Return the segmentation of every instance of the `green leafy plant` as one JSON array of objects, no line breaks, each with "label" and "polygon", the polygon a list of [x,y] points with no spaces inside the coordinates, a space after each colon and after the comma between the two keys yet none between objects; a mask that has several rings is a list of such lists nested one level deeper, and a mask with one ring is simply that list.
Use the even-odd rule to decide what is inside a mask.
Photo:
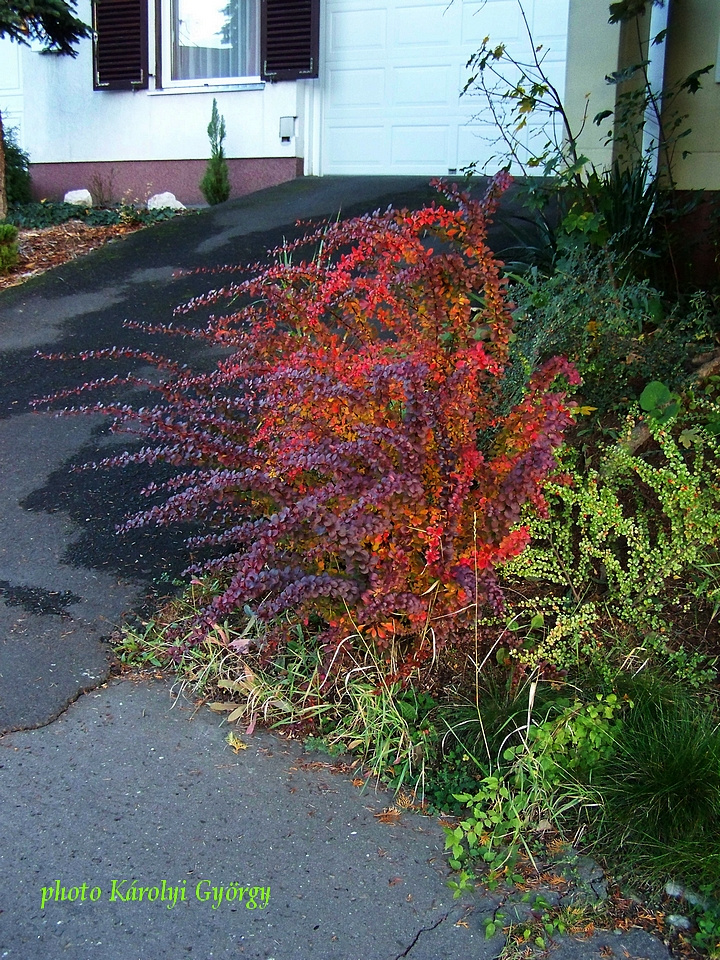
[{"label": "green leafy plant", "polygon": [[12,224],[5,222],[0,222],[0,273],[5,273],[15,266],[18,260],[18,247],[16,242],[18,234],[17,228]]},{"label": "green leafy plant", "polygon": [[451,851],[450,865],[455,869],[467,868],[467,863],[483,861],[492,882],[512,867],[523,849],[532,862],[534,841],[545,822],[562,830],[567,820],[574,820],[574,828],[588,806],[596,807],[599,802],[589,784],[591,770],[603,759],[612,755],[621,722],[619,715],[620,703],[615,695],[598,694],[595,700],[586,702],[575,700],[557,704],[558,714],[535,724],[528,718],[519,744],[505,748],[499,770],[485,778],[474,793],[458,795],[457,799],[466,805],[466,812],[457,825],[446,827],[446,849]]},{"label": "green leafy plant", "polygon": [[218,111],[216,99],[214,97],[212,106],[211,119],[207,129],[211,150],[211,156],[204,175],[200,183],[200,189],[207,202],[212,205],[218,204],[227,201],[230,195],[230,188],[228,167],[224,152],[223,143],[226,134],[225,121]]},{"label": "green leafy plant", "polygon": [[[667,419],[649,416],[645,424],[654,446],[644,455],[632,453],[628,444],[635,421],[629,420],[620,443],[604,446],[598,469],[588,468],[582,473],[572,469],[563,482],[551,487],[549,517],[533,519],[530,524],[534,540],[525,552],[506,566],[508,575],[536,583],[555,584],[558,590],[518,602],[526,617],[544,613],[543,631],[521,634],[512,645],[511,656],[532,667],[551,664],[565,670],[586,656],[591,661],[601,646],[596,624],[603,617],[611,616],[636,640],[652,633],[667,633],[674,593],[665,593],[678,578],[687,577],[720,536],[720,449],[715,438],[703,429],[699,418],[681,430],[675,419]],[[662,412],[666,393],[655,391]],[[705,408],[706,416],[715,416],[713,403]]]},{"label": "green leafy plant", "polygon": [[150,224],[170,219],[176,216],[187,215],[187,211],[177,211],[169,209],[149,210],[127,204],[117,204],[108,208],[83,208],[73,203],[42,201],[16,205],[8,214],[7,222],[22,228],[39,229],[64,223],[73,220],[79,220],[93,226],[101,226],[128,223]]},{"label": "green leafy plant", "polygon": [[713,889],[712,885],[701,885],[699,901],[689,905],[688,912],[695,922],[695,929],[690,938],[692,945],[702,953],[715,960],[720,956],[720,905],[717,901],[717,888]]},{"label": "green leafy plant", "polygon": [[653,421],[659,425],[663,425],[676,418],[681,408],[680,397],[676,394],[672,393],[664,383],[657,381],[653,381],[647,384],[640,395],[639,402],[641,409],[646,412]]}]

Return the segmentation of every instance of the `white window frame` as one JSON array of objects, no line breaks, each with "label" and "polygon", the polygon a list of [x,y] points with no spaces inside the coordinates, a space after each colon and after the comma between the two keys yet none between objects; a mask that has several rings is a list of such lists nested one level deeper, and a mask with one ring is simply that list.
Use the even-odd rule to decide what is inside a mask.
[{"label": "white window frame", "polygon": [[[156,70],[156,92],[183,92],[247,88],[255,89],[265,87],[259,74],[240,77],[196,78],[185,80],[175,80],[171,78],[172,50],[171,40],[172,20],[172,0],[158,0],[154,5],[154,30],[156,38],[156,48],[160,70]],[[260,63],[260,5],[258,2],[258,35],[256,39],[258,46],[258,67]],[[162,85],[157,85],[158,75]]]}]

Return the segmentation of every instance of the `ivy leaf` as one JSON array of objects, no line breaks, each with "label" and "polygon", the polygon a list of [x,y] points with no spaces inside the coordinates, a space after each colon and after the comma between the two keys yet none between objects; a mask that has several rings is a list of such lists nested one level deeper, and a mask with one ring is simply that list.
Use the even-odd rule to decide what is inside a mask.
[{"label": "ivy leaf", "polygon": [[668,387],[663,383],[659,381],[652,381],[646,385],[641,394],[639,400],[641,408],[647,412],[652,412],[670,401],[672,396]]},{"label": "ivy leaf", "polygon": [[690,93],[696,93],[701,87],[700,78],[707,73],[713,68],[713,64],[711,64],[692,72],[682,83],[680,88],[686,90]]},{"label": "ivy leaf", "polygon": [[699,437],[697,428],[690,429],[684,429],[679,436],[679,442],[686,448],[690,448]]},{"label": "ivy leaf", "polygon": [[[611,3],[609,7],[610,15],[608,22],[612,24],[624,22],[645,14],[648,4],[648,0],[618,0],[615,2]],[[652,0],[652,2],[657,2],[657,0]]]}]

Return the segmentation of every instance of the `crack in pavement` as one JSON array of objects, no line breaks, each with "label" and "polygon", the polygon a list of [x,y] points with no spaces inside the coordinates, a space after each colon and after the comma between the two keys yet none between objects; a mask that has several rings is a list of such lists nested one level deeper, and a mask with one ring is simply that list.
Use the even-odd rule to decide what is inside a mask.
[{"label": "crack in pavement", "polygon": [[449,916],[449,912],[445,912],[432,926],[420,928],[410,945],[401,953],[396,956],[393,960],[401,960],[409,955],[410,951],[416,946],[420,937],[423,933],[431,932],[438,928]]}]

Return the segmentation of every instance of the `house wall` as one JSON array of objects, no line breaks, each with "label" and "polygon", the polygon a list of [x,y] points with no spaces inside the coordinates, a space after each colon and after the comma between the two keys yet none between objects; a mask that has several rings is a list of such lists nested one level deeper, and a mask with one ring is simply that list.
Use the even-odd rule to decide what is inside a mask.
[{"label": "house wall", "polygon": [[612,160],[612,147],[603,145],[603,127],[599,128],[592,121],[594,116],[606,109],[614,109],[615,88],[605,82],[605,76],[618,69],[620,33],[619,27],[608,23],[608,0],[570,0],[568,34],[568,48],[564,104],[571,128],[577,136],[579,150],[598,168],[608,166]]},{"label": "house wall", "polygon": [[[683,94],[676,102],[676,108],[680,115],[689,114],[687,125],[692,131],[682,142],[681,148],[690,151],[690,156],[676,162],[675,173],[678,189],[720,191],[720,85],[715,78],[719,75],[714,69],[702,78],[702,87],[695,95]],[[720,34],[720,0],[684,0],[671,4],[666,67],[666,90],[694,71],[707,65],[717,63]]]},{"label": "house wall", "polygon": [[21,147],[24,139],[24,106],[21,51],[19,45],[8,40],[0,40],[0,113],[2,113],[4,128],[16,130]]},{"label": "house wall", "polygon": [[[242,194],[298,176],[301,142],[296,135],[286,144],[280,138],[280,117],[297,117],[304,102],[303,82],[256,83],[241,87],[186,91],[169,90],[93,91],[92,42],[82,40],[76,58],[48,55],[13,44],[13,53],[19,57],[21,75],[25,77],[22,146],[30,154],[34,193],[39,197],[61,199],[65,190],[89,187],[92,177],[115,181],[118,200],[127,192],[140,201],[155,192],[171,191],[184,203],[203,202],[197,185],[210,152],[207,130],[214,96],[226,123],[225,153],[230,160],[232,195]],[[88,23],[91,19],[90,0],[80,0],[77,14]],[[151,75],[155,72],[151,42]],[[0,89],[0,110],[4,90]]]},{"label": "house wall", "polygon": [[[206,203],[198,185],[206,169],[207,161],[195,159],[180,160],[115,161],[31,164],[33,196],[37,199],[62,199],[69,190],[89,189],[96,203],[126,202],[142,205],[154,194],[170,191],[186,205],[197,205]],[[296,158],[229,158],[228,165],[231,197],[237,197],[276,185],[303,175],[303,160]]]}]

